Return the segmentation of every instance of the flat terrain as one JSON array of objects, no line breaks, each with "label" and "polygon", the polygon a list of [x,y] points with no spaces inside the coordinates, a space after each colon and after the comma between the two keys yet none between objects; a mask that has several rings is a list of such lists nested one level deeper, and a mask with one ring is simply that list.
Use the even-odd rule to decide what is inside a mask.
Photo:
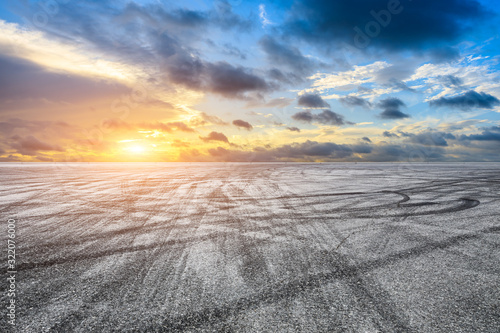
[{"label": "flat terrain", "polygon": [[[3,262],[6,267],[6,227],[8,218],[17,218],[17,332],[428,332],[498,332],[500,325],[500,164],[301,164],[159,163],[43,164],[0,164]],[[7,285],[2,277],[0,332],[16,331],[6,324]]]}]

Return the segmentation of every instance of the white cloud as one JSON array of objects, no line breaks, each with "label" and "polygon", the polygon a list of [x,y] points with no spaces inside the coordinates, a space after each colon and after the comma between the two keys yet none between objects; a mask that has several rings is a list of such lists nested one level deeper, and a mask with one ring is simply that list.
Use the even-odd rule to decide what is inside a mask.
[{"label": "white cloud", "polygon": [[[484,92],[500,97],[500,83],[497,78],[499,76],[488,61],[484,61],[480,64],[472,64],[480,60],[484,60],[488,57],[477,56],[477,57],[468,56],[463,58],[460,62],[449,64],[425,64],[419,67],[411,77],[405,82],[423,80],[426,88],[425,93],[429,95],[425,101],[433,100],[445,96],[450,96],[462,93],[463,91],[473,89],[477,91]],[[445,85],[441,78],[450,75],[459,78],[462,82],[461,87],[450,87]]]},{"label": "white cloud", "polygon": [[355,88],[359,85],[376,81],[376,75],[380,70],[390,66],[390,64],[384,61],[376,61],[378,62],[363,66],[353,66],[353,69],[348,71],[340,72],[334,74],[318,73],[308,78],[314,81],[311,86],[318,91],[322,92],[329,89],[346,90]]},{"label": "white cloud", "polygon": [[268,25],[272,25],[274,23],[268,19],[266,10],[264,4],[260,4],[259,7],[259,16],[261,20],[263,28],[264,27]]}]

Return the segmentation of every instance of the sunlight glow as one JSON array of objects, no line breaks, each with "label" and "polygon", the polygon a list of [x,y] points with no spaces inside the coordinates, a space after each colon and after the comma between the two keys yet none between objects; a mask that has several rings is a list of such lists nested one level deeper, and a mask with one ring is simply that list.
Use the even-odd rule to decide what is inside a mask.
[{"label": "sunlight glow", "polygon": [[129,152],[137,154],[141,154],[145,152],[145,148],[143,146],[135,145],[136,146],[132,146],[129,148],[128,149]]}]

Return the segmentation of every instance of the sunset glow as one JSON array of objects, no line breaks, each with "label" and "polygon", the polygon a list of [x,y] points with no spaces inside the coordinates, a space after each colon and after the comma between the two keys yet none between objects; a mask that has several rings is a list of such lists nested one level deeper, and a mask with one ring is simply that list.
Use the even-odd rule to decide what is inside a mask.
[{"label": "sunset glow", "polygon": [[[443,7],[432,1],[402,1],[388,12],[388,1],[360,1],[357,7],[346,2],[298,1],[286,3],[216,0],[201,4],[197,1],[177,2],[144,1],[103,4],[99,2],[55,1],[51,12],[39,3],[8,1],[0,5],[0,69],[2,74],[0,134],[2,138],[0,161],[126,161],[139,155],[151,161],[408,161],[416,156],[422,161],[497,161],[500,138],[500,99],[497,10],[490,1],[445,0]],[[125,140],[138,140],[142,148],[124,145]],[[441,7],[448,13],[440,17]]]},{"label": "sunset glow", "polygon": [[131,147],[127,150],[130,151],[132,153],[137,154],[141,154],[145,152],[145,148],[142,146],[136,145]]}]

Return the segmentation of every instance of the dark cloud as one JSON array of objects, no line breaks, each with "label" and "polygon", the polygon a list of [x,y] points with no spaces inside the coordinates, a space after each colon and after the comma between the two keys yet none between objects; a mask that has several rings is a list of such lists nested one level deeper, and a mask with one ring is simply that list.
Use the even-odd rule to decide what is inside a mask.
[{"label": "dark cloud", "polygon": [[323,99],[320,95],[316,94],[304,94],[299,97],[298,101],[298,105],[303,106],[309,108],[329,108],[330,106],[327,102],[323,100]]},{"label": "dark cloud", "polygon": [[441,76],[441,75],[436,78],[445,86],[450,88],[453,87],[457,88],[459,87],[463,84],[463,80],[461,78],[451,75],[447,75]]},{"label": "dark cloud", "polygon": [[247,58],[246,54],[244,54],[241,50],[229,43],[225,43],[223,46],[222,51],[222,53],[239,58],[243,60],[246,60]]},{"label": "dark cloud", "polygon": [[386,119],[401,119],[410,117],[411,116],[400,111],[400,108],[407,105],[401,100],[393,97],[389,97],[378,102],[377,105],[378,107],[383,109],[383,111],[380,115],[381,118]]},{"label": "dark cloud", "polygon": [[390,138],[395,137],[395,138],[399,138],[399,136],[397,134],[389,132],[390,131],[384,131],[383,134],[384,137]]},{"label": "dark cloud", "polygon": [[262,93],[271,91],[273,88],[263,79],[252,73],[251,69],[245,68],[240,66],[236,67],[226,62],[208,63],[203,62],[202,60],[191,55],[185,57],[179,56],[175,56],[175,60],[167,66],[169,80],[175,83],[180,84],[190,89],[211,92],[230,98],[246,98],[245,93],[251,92]]},{"label": "dark cloud", "polygon": [[370,93],[374,90],[368,87],[362,86],[361,85],[357,87],[358,92],[363,93]]},{"label": "dark cloud", "polygon": [[496,106],[500,105],[500,100],[494,96],[483,92],[478,92],[471,90],[460,95],[453,97],[442,97],[438,99],[429,102],[430,106],[440,107],[444,107],[457,108],[463,110],[467,110],[479,108],[486,109],[491,109]]},{"label": "dark cloud", "polygon": [[444,46],[444,47],[437,48],[430,51],[430,55],[434,63],[445,63],[460,59],[460,53],[458,49],[453,47],[448,47]]},{"label": "dark cloud", "polygon": [[398,131],[399,134],[403,137],[410,137],[414,135],[414,134],[407,132],[402,131]]},{"label": "dark cloud", "polygon": [[393,110],[387,109],[389,110],[384,110],[380,115],[381,118],[386,119],[401,119],[408,118],[411,116],[398,110]]},{"label": "dark cloud", "polygon": [[294,132],[300,132],[300,129],[296,127],[286,127],[287,130]]},{"label": "dark cloud", "polygon": [[[402,137],[408,140],[405,142],[410,142],[416,144],[427,146],[441,146],[443,147],[448,146],[448,142],[445,140],[456,139],[456,138],[453,134],[439,131],[428,130],[418,133],[411,133],[407,132],[399,131],[398,132]],[[397,138],[401,137],[397,134],[386,131],[383,132],[383,136],[389,138]]]},{"label": "dark cloud", "polygon": [[352,145],[338,144],[331,142],[308,141],[301,143],[293,143],[273,148],[269,147],[257,147],[250,151],[237,150],[220,147],[208,149],[208,156],[201,156],[198,151],[191,153],[187,151],[180,153],[184,160],[211,161],[302,161],[329,160],[340,160],[352,158],[354,154],[369,155],[374,149],[369,145],[364,144],[360,145]]},{"label": "dark cloud", "polygon": [[213,131],[209,133],[210,134],[206,137],[200,137],[200,139],[206,142],[211,141],[220,141],[224,142],[229,143],[228,138],[222,133],[221,133]]},{"label": "dark cloud", "polygon": [[309,111],[302,111],[297,113],[291,116],[295,120],[303,122],[310,123],[314,120],[314,115]]},{"label": "dark cloud", "polygon": [[397,98],[391,97],[378,101],[377,106],[383,109],[398,109],[398,108],[406,106],[406,104],[401,100]]},{"label": "dark cloud", "polygon": [[317,114],[310,113],[312,112],[308,110],[306,111],[298,112],[292,116],[293,119],[299,121],[303,122],[308,123],[314,122],[327,125],[334,125],[338,126],[346,124],[345,123],[343,116],[329,110],[323,110],[321,113]]},{"label": "dark cloud", "polygon": [[405,62],[401,64],[396,64],[390,65],[377,71],[375,78],[377,82],[384,84],[391,83],[389,82],[394,81],[399,82],[408,78],[414,73],[416,64]]},{"label": "dark cloud", "polygon": [[301,83],[304,81],[302,77],[292,72],[284,72],[276,68],[273,68],[268,71],[268,77],[276,81],[286,84],[294,84]]},{"label": "dark cloud", "polygon": [[[500,126],[492,126],[494,127],[485,128],[482,132],[481,134],[461,135],[459,139],[461,141],[500,141]],[[497,147],[497,153],[500,148],[500,147]]]},{"label": "dark cloud", "polygon": [[363,137],[361,138],[363,141],[370,142],[371,144],[372,141],[367,137]]},{"label": "dark cloud", "polygon": [[457,139],[454,135],[450,133],[439,132],[435,131],[426,131],[421,133],[410,135],[410,142],[419,144],[427,146],[440,146],[444,147],[448,145],[447,139]]},{"label": "dark cloud", "polygon": [[269,83],[259,76],[253,73],[252,69],[239,66],[234,66],[224,61],[213,63],[205,62],[198,58],[191,55],[177,55],[175,61],[170,62],[167,66],[167,70],[170,80],[191,89],[212,92],[230,98],[246,98],[245,93],[265,93],[274,90],[277,86]]},{"label": "dark cloud", "polygon": [[[271,90],[271,86],[262,78],[257,75],[250,69],[231,65],[225,62],[210,62],[202,59],[196,47],[200,37],[199,30],[214,26],[223,29],[240,29],[248,31],[250,21],[242,19],[232,11],[230,3],[224,1],[216,1],[213,9],[204,12],[181,9],[164,10],[161,5],[139,5],[135,3],[129,3],[122,9],[119,4],[92,2],[72,2],[59,6],[59,11],[41,28],[49,37],[63,40],[64,42],[75,41],[89,49],[93,49],[105,54],[106,58],[141,66],[145,71],[157,76],[161,75],[170,82],[178,84],[190,89],[210,92],[231,98],[247,98],[246,93],[261,94]],[[32,17],[34,13],[30,13],[31,8],[26,8],[27,12],[21,13],[26,17]],[[236,50],[227,45],[226,49],[232,52]],[[51,87],[52,91],[57,91],[53,85],[45,85]],[[73,89],[73,85],[68,85]]]},{"label": "dark cloud", "polygon": [[244,128],[249,131],[251,131],[253,128],[253,126],[249,123],[245,121],[241,120],[237,119],[239,120],[235,120],[231,123],[234,123],[232,124],[240,128]]},{"label": "dark cloud", "polygon": [[359,154],[369,154],[373,151],[373,147],[372,145],[364,144],[360,144],[358,145],[354,145],[350,147],[352,148],[354,153]]},{"label": "dark cloud", "polygon": [[[387,50],[419,50],[428,49],[432,44],[432,49],[444,47],[455,41],[467,31],[483,23],[487,14],[486,9],[476,0],[444,0],[440,1],[430,0],[413,1],[361,0],[353,2],[344,1],[300,0],[295,2],[282,29],[283,33],[300,38],[319,45],[329,44],[333,47],[342,42],[362,48],[368,45],[383,48]],[[357,34],[361,36],[354,40]]]},{"label": "dark cloud", "polygon": [[56,151],[60,152],[64,151],[60,146],[51,144],[41,141],[35,137],[31,135],[24,137],[24,138],[16,135],[11,138],[14,142],[11,145],[12,148],[16,149],[17,153],[24,155],[36,155],[40,151]]},{"label": "dark cloud", "polygon": [[232,11],[232,6],[228,1],[224,0],[215,0],[215,9],[209,12],[212,24],[226,30],[232,29],[236,28],[243,32],[248,31],[252,28],[253,24],[251,20],[242,18],[238,15]]},{"label": "dark cloud", "polygon": [[58,102],[76,103],[90,99],[116,98],[124,94],[130,93],[131,89],[123,85],[103,80],[98,80],[73,74],[51,72],[38,65],[26,60],[0,55],[0,101],[13,100],[46,100]]},{"label": "dark cloud", "polygon": [[[454,150],[448,153],[446,140],[453,140],[454,136],[448,133],[429,130],[409,136],[399,144],[388,144],[383,142],[376,145],[365,143],[352,145],[327,142],[308,141],[300,143],[293,143],[275,147],[256,147],[252,150],[228,149],[219,147],[208,150],[208,156],[196,151],[187,151],[181,152],[182,159],[186,161],[286,161],[362,161],[385,162],[408,162],[473,160],[498,161],[498,145],[499,137],[484,138],[476,144],[471,140],[464,138],[461,144],[477,149],[483,149],[480,156],[476,154],[472,158],[469,151],[465,150],[458,151]],[[500,134],[500,127],[491,127],[487,131]]]},{"label": "dark cloud", "polygon": [[343,116],[332,111],[328,110],[323,110],[321,113],[314,115],[314,120],[319,123],[324,124],[332,125],[336,125],[340,126],[345,124]]},{"label": "dark cloud", "polygon": [[294,47],[277,42],[276,39],[266,34],[259,42],[260,46],[266,54],[271,63],[287,66],[294,72],[302,75],[306,75],[312,72],[313,70],[318,64],[314,61],[302,55],[299,49]]},{"label": "dark cloud", "polygon": [[416,92],[418,92],[413,88],[409,87],[406,83],[400,80],[392,79],[388,82],[390,83],[385,84],[385,86],[392,87],[403,91]]},{"label": "dark cloud", "polygon": [[207,88],[211,91],[222,95],[226,97],[237,97],[246,92],[266,92],[271,90],[271,88],[265,80],[255,75],[248,69],[241,67],[235,67],[225,62],[219,62],[214,64],[208,64],[207,67],[208,80]]},{"label": "dark cloud", "polygon": [[293,157],[310,156],[321,157],[342,158],[352,155],[353,149],[347,145],[339,145],[334,143],[328,142],[324,142],[308,141],[298,144],[285,145],[281,147],[275,149],[276,155],[282,157]]},{"label": "dark cloud", "polygon": [[12,118],[5,121],[0,122],[0,133],[8,136],[19,131],[27,133],[46,132],[51,131],[60,133],[64,131],[69,131],[74,130],[74,127],[65,122],[49,121],[32,121],[16,118]]},{"label": "dark cloud", "polygon": [[446,151],[441,147],[434,147],[431,149],[420,145],[414,144],[408,145],[381,144],[373,146],[373,150],[371,154],[367,156],[367,160],[375,162],[393,162],[397,161],[402,162],[413,162],[436,161],[441,161],[446,160]]},{"label": "dark cloud", "polygon": [[342,104],[349,107],[355,107],[357,106],[362,107],[368,109],[372,107],[371,103],[368,101],[362,98],[354,96],[347,96],[339,99]]}]

